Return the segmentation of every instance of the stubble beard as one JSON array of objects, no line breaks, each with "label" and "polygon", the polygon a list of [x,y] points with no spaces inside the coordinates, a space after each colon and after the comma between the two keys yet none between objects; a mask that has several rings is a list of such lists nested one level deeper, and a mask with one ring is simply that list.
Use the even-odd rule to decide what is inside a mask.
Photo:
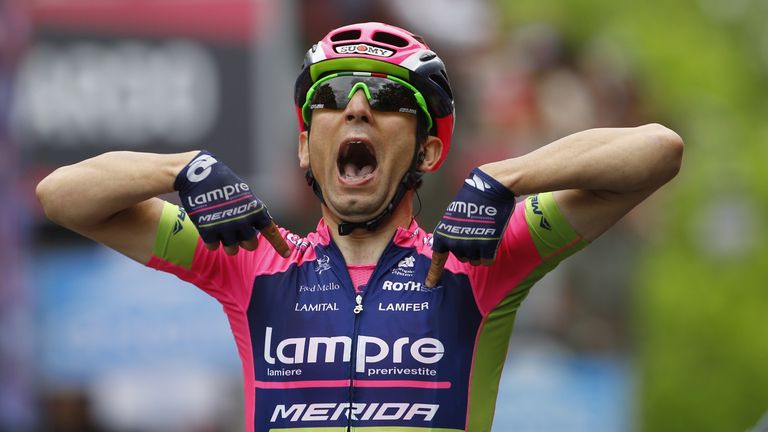
[{"label": "stubble beard", "polygon": [[325,198],[331,212],[343,220],[351,222],[362,222],[371,219],[383,211],[386,206],[383,202],[386,197],[382,199],[369,199],[351,198],[336,195]]}]

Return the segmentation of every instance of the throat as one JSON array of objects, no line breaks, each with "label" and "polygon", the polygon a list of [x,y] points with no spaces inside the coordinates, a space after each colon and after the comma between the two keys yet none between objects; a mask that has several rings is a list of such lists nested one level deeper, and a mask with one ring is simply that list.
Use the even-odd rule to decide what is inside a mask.
[{"label": "throat", "polygon": [[348,266],[362,266],[375,265],[378,261],[389,242],[391,238],[391,234],[386,235],[381,229],[374,232],[369,232],[359,235],[354,234],[346,236],[339,236],[334,239],[342,254]]},{"label": "throat", "polygon": [[339,218],[330,211],[327,206],[322,206],[323,216],[333,241],[338,247],[348,265],[365,265],[378,262],[381,256],[395,234],[398,227],[409,228],[413,217],[411,212],[412,208],[410,201],[411,197],[409,193],[386,220],[373,231],[368,231],[364,229],[356,229],[351,234],[343,236],[339,235],[338,230]]},{"label": "throat", "polygon": [[375,268],[375,264],[368,264],[366,265],[348,265],[347,268],[356,293],[361,293],[367,285],[373,272]]}]

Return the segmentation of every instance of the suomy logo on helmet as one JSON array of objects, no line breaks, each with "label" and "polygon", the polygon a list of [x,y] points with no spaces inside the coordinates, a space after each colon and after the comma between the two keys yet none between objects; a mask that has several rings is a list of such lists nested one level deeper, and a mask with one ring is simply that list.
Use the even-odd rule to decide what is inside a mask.
[{"label": "suomy logo on helmet", "polygon": [[335,46],[335,52],[342,54],[365,54],[374,56],[385,57],[389,57],[393,55],[394,51],[370,45],[363,43],[358,43],[354,44]]}]

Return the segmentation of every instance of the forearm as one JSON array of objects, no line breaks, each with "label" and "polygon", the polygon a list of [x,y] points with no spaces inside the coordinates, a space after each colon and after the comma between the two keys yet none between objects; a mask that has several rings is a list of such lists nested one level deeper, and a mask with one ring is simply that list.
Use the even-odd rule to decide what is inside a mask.
[{"label": "forearm", "polygon": [[61,167],[42,180],[36,190],[38,198],[42,204],[47,216],[53,221],[69,228],[90,227],[106,221],[118,213],[153,197],[173,191],[173,183],[177,174],[194,156],[198,152],[193,152],[165,155],[149,153],[127,152],[109,152],[70,166]]},{"label": "forearm", "polygon": [[634,128],[611,128],[586,130],[563,138],[523,156],[483,165],[481,169],[498,180],[518,195],[525,195],[539,192],[572,189],[626,193],[656,189],[674,177],[679,170],[683,147],[682,139],[674,132],[656,123]]}]

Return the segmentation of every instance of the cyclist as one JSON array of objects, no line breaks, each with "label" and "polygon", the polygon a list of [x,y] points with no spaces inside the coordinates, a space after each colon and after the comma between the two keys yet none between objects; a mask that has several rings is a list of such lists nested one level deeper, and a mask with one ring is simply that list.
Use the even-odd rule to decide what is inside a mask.
[{"label": "cyclist", "polygon": [[[308,51],[294,90],[299,126],[298,160],[321,203],[322,217],[315,232],[302,237],[275,226],[263,203],[223,162],[207,151],[167,155],[114,151],[57,170],[41,182],[36,191],[49,218],[153,268],[172,273],[208,292],[224,306],[242,360],[247,430],[396,430],[489,431],[492,422],[498,385],[517,308],[535,282],[565,258],[588,244],[678,172],[684,147],[679,135],[661,125],[587,130],[563,138],[521,157],[489,163],[472,170],[432,234],[421,229],[413,218],[411,198],[424,173],[437,170],[448,154],[454,121],[453,96],[443,62],[420,38],[405,30],[381,23],[361,23],[335,29]],[[183,209],[155,197],[174,190],[179,193]]]}]

